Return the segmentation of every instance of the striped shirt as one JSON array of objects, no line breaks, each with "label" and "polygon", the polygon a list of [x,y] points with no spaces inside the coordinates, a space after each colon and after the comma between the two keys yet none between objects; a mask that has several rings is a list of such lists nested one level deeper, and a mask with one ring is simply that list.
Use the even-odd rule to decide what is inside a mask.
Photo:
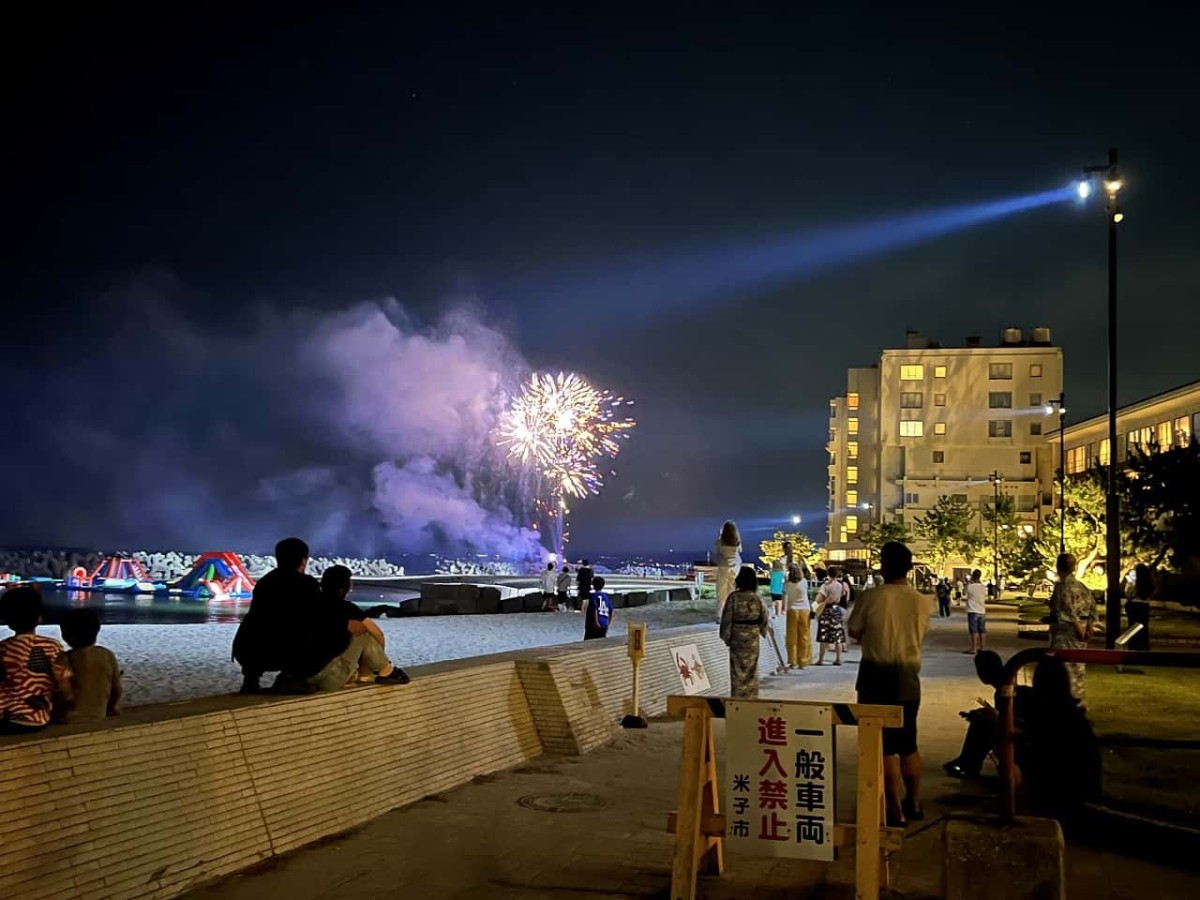
[{"label": "striped shirt", "polygon": [[69,677],[69,671],[62,646],[54,639],[33,633],[27,633],[14,636],[0,641],[0,717],[21,725],[40,727],[50,723],[56,686],[55,670]]}]

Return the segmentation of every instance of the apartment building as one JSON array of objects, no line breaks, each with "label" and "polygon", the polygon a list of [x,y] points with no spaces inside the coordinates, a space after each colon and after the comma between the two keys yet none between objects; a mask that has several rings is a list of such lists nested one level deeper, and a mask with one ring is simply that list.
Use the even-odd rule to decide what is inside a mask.
[{"label": "apartment building", "polygon": [[1062,349],[1052,345],[1050,330],[1008,328],[996,346],[985,346],[979,337],[968,337],[962,347],[948,347],[916,332],[909,332],[903,348],[883,350],[877,365],[847,370],[847,391],[830,404],[828,554],[831,559],[866,558],[866,549],[857,538],[863,529],[878,521],[901,521],[910,525],[945,495],[960,496],[976,511],[976,526],[983,529],[982,508],[993,501],[997,488],[990,476],[999,474],[998,491],[1012,496],[1025,529],[1035,534],[1045,513],[1053,508],[1055,456],[1045,437],[1057,426],[1057,418],[1047,413],[1047,402],[1060,396],[1063,374]]},{"label": "apartment building", "polygon": [[[1186,446],[1194,434],[1200,436],[1200,382],[1193,382],[1146,398],[1118,409],[1117,462],[1124,463],[1130,446],[1139,445],[1147,450]],[[1080,474],[1097,465],[1109,465],[1108,417],[1105,413],[1069,426],[1064,430],[1065,456],[1065,470],[1068,476]],[[1052,448],[1056,466],[1058,458],[1059,435],[1056,427],[1046,439]]]}]

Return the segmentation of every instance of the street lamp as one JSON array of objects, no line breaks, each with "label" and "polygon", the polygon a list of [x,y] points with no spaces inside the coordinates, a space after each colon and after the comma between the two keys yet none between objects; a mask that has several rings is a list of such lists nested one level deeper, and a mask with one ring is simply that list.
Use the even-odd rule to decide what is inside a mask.
[{"label": "street lamp", "polygon": [[1065,393],[1060,391],[1059,398],[1050,400],[1046,406],[1047,416],[1057,411],[1059,422],[1059,442],[1060,446],[1059,463],[1056,474],[1059,487],[1060,508],[1060,555],[1065,553],[1065,442],[1064,438],[1065,424]]},{"label": "street lamp", "polygon": [[799,526],[802,520],[801,516],[797,514],[793,514],[791,518],[792,526]]},{"label": "street lamp", "polygon": [[999,512],[998,508],[1000,485],[1003,479],[996,469],[989,477],[994,489],[993,522],[993,580],[996,590],[996,596],[999,597],[998,554]]},{"label": "street lamp", "polygon": [[864,502],[860,504],[860,509],[866,513],[866,523],[869,528],[872,524],[871,517],[871,512],[873,509],[873,505],[869,502]]},{"label": "street lamp", "polygon": [[1120,627],[1121,585],[1120,580],[1120,507],[1117,487],[1117,225],[1124,217],[1118,207],[1118,194],[1124,185],[1117,166],[1117,149],[1109,148],[1107,164],[1084,167],[1085,180],[1089,181],[1096,173],[1102,173],[1102,183],[1107,196],[1106,213],[1108,232],[1108,293],[1107,316],[1108,418],[1109,463],[1107,474],[1105,515],[1106,527],[1106,561],[1107,591],[1106,614],[1106,647],[1113,649]]}]

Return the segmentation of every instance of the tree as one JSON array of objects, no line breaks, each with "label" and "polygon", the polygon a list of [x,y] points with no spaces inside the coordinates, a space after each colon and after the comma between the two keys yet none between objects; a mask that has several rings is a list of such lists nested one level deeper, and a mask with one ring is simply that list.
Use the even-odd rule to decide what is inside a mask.
[{"label": "tree", "polygon": [[1065,528],[1062,523],[1062,510],[1056,510],[1044,519],[1040,535],[1035,542],[1036,550],[1049,571],[1055,570],[1060,544],[1060,529],[1062,529],[1066,551],[1074,555],[1077,561],[1076,576],[1082,580],[1095,562],[1104,552],[1106,539],[1104,473],[1098,469],[1068,481],[1066,495]]},{"label": "tree", "polygon": [[1041,562],[1035,553],[1030,556],[1031,540],[1022,527],[1022,522],[1016,511],[1015,501],[1012,496],[1001,494],[997,504],[985,504],[982,513],[985,526],[983,538],[987,543],[979,550],[990,562],[993,537],[998,548],[998,556],[1001,572],[1022,577],[1032,566],[1036,566]]},{"label": "tree", "polygon": [[1160,451],[1154,446],[1148,451],[1132,446],[1127,461],[1128,470],[1118,485],[1122,512],[1122,531],[1131,556],[1137,561],[1148,562],[1156,566],[1166,559],[1176,568],[1182,568],[1188,557],[1200,555],[1200,445],[1194,435],[1187,446]]},{"label": "tree", "polygon": [[766,568],[770,568],[774,561],[784,558],[783,543],[789,540],[793,545],[793,553],[794,559],[807,563],[810,568],[815,568],[821,562],[821,549],[813,540],[803,533],[793,532],[776,531],[771,539],[760,541],[760,559]]},{"label": "tree", "polygon": [[973,527],[973,511],[965,500],[942,494],[926,515],[917,519],[914,524],[914,531],[917,537],[925,543],[925,549],[935,570],[940,573],[949,559],[959,557],[970,563],[985,543],[983,538]]},{"label": "tree", "polygon": [[875,523],[862,531],[859,536],[860,541],[866,546],[869,552],[868,565],[873,568],[879,555],[879,551],[885,543],[894,541],[907,544],[912,542],[912,536],[907,528],[902,522],[895,521]]}]

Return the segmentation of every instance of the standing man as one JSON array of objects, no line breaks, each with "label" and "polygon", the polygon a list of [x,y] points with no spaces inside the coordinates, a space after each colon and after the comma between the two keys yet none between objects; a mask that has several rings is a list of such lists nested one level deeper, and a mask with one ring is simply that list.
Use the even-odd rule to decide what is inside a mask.
[{"label": "standing man", "polygon": [[[1064,553],[1057,556],[1056,567],[1058,578],[1049,602],[1050,612],[1050,646],[1054,649],[1086,649],[1096,617],[1096,601],[1090,590],[1075,578],[1077,561],[1073,554]],[[1081,663],[1067,663],[1072,695],[1079,701],[1081,707],[1086,709],[1085,666]]]},{"label": "standing man", "polygon": [[548,562],[545,570],[540,575],[540,585],[543,595],[542,611],[557,611],[557,575],[555,571],[556,567],[554,562]]},{"label": "standing man", "polygon": [[575,610],[586,609],[592,588],[594,573],[587,559],[583,559],[581,564],[577,570],[577,594],[575,602]]},{"label": "standing man", "polygon": [[951,590],[947,579],[943,577],[938,582],[936,586],[936,593],[939,609],[939,617],[950,617]]},{"label": "standing man", "polygon": [[933,610],[932,600],[908,585],[907,576],[912,568],[912,552],[900,542],[888,542],[881,549],[880,555],[884,584],[862,595],[851,612],[848,624],[849,635],[862,644],[862,657],[856,687],[859,704],[900,705],[903,709],[902,727],[883,730],[884,775],[888,826],[897,827],[924,818],[920,801],[921,761],[917,740],[917,724],[921,695],[920,675],[922,658],[921,647]]},{"label": "standing man", "polygon": [[972,655],[985,649],[986,635],[986,617],[988,593],[988,589],[981,581],[982,574],[980,569],[974,569],[971,574],[971,579],[966,589],[966,604],[968,631],[971,644],[970,648],[963,652]]},{"label": "standing man", "polygon": [[569,598],[570,578],[570,573],[569,566],[565,564],[557,576],[556,589],[557,604],[559,608],[566,610],[570,610]]}]

